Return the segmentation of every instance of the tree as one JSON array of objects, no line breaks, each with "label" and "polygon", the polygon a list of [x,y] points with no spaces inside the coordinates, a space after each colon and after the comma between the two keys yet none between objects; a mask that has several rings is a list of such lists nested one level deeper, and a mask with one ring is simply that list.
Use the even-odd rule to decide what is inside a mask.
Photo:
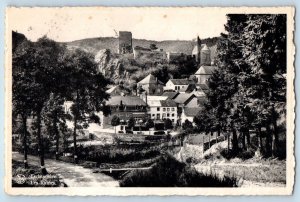
[{"label": "tree", "polygon": [[166,119],[164,119],[164,127],[166,130],[173,129],[173,125],[172,121],[168,118]]},{"label": "tree", "polygon": [[192,132],[193,128],[193,125],[191,121],[190,123],[190,121],[186,119],[182,125],[182,129],[188,133]]},{"label": "tree", "polygon": [[28,168],[27,156],[28,138],[29,133],[27,129],[27,118],[31,115],[33,108],[33,99],[32,95],[34,94],[33,89],[31,87],[32,76],[30,70],[31,66],[26,62],[33,52],[33,44],[27,40],[23,40],[23,42],[19,44],[16,43],[12,58],[12,69],[13,67],[12,76],[12,103],[13,119],[17,119],[20,115],[22,122],[23,145],[24,161],[24,168]]},{"label": "tree", "polygon": [[73,140],[74,146],[73,150],[74,162],[78,164],[77,147],[77,130],[81,127],[87,127],[91,116],[95,115],[95,112],[101,111],[105,112],[105,106],[102,101],[109,99],[109,95],[105,92],[105,88],[109,82],[100,72],[97,72],[97,66],[92,55],[80,50],[76,50],[67,52],[63,57],[64,65],[64,75],[67,79],[66,83],[68,84],[66,88],[68,100],[72,101],[71,111],[72,113],[74,126],[73,131]]},{"label": "tree", "polygon": [[149,131],[149,136],[150,134],[150,128],[153,128],[154,127],[154,123],[152,119],[150,118],[148,118],[145,124]]},{"label": "tree", "polygon": [[120,118],[118,116],[114,115],[111,120],[111,125],[115,127],[115,136],[116,134],[116,125],[117,127],[120,123]]},{"label": "tree", "polygon": [[128,128],[132,129],[135,125],[135,119],[132,117],[130,117],[127,123]]},{"label": "tree", "polygon": [[52,94],[51,93],[49,100],[47,101],[43,110],[43,119],[48,132],[55,141],[55,147],[56,149],[55,156],[58,161],[59,158],[60,133],[60,131],[64,131],[65,129],[66,116],[62,107],[64,100],[62,97]]},{"label": "tree", "polygon": [[158,49],[156,45],[157,44],[150,44],[150,48],[151,50],[155,50]]}]

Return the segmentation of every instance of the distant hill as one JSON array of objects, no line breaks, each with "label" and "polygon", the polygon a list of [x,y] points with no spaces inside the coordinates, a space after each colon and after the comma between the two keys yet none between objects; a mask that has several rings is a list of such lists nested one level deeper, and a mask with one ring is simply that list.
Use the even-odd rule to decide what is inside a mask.
[{"label": "distant hill", "polygon": [[[118,53],[118,38],[110,37],[101,37],[97,38],[91,38],[83,39],[65,43],[69,49],[74,49],[79,48],[92,53],[96,55],[99,50],[104,49],[110,49],[114,53]],[[133,39],[133,47],[138,46],[145,47],[149,47],[151,43],[156,45],[159,49],[162,49],[167,52],[181,52],[187,54],[191,54],[192,51],[195,44],[194,40],[189,41],[183,40],[171,40],[159,41],[140,39]],[[212,38],[203,39],[201,43],[206,43],[211,49],[212,58],[215,58],[216,45],[218,38],[217,36]]]}]

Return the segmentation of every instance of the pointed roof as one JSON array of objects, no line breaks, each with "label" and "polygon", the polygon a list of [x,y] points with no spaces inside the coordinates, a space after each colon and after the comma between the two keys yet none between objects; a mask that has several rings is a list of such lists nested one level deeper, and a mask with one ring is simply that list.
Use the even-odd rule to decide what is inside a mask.
[{"label": "pointed roof", "polygon": [[149,75],[145,77],[145,78],[138,82],[138,84],[157,84],[155,83],[163,84],[161,81],[157,80],[157,79],[154,75],[150,74]]},{"label": "pointed roof", "polygon": [[172,79],[168,80],[170,81],[175,85],[186,85],[192,84],[196,83],[192,80],[184,79]]},{"label": "pointed roof", "polygon": [[210,50],[206,44],[204,44],[201,49],[201,51],[206,51],[206,52],[210,51]]},{"label": "pointed roof", "polygon": [[217,66],[213,66],[203,65],[202,66],[201,65],[197,71],[196,71],[195,75],[206,74],[212,74],[217,68]]},{"label": "pointed roof", "polygon": [[196,97],[194,94],[190,93],[180,93],[178,96],[173,99],[176,103],[180,104],[184,104],[189,100],[194,97]]}]

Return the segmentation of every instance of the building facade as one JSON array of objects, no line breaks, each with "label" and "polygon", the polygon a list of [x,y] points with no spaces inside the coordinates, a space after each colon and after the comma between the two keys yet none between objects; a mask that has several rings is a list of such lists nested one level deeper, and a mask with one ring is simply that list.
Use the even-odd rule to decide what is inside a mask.
[{"label": "building facade", "polygon": [[162,95],[164,86],[165,85],[154,76],[155,75],[150,74],[149,75],[139,82],[137,83],[137,87],[140,88],[141,88],[146,91],[148,95]]},{"label": "building facade", "polygon": [[121,122],[125,122],[125,123],[132,117],[134,118],[137,123],[147,117],[148,117],[147,108],[147,104],[140,98],[136,96],[111,96],[109,100],[105,102],[107,107],[108,106],[110,110],[111,111],[109,115],[105,116],[101,111],[99,115],[101,122],[101,127],[103,128],[107,128],[112,127],[111,122],[111,120],[113,116],[117,116],[119,117]]}]

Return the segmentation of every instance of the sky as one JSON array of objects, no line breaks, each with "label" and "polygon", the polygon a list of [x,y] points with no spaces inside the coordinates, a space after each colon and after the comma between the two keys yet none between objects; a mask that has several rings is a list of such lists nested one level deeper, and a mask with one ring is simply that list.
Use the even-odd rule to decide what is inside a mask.
[{"label": "sky", "polygon": [[192,40],[198,35],[202,38],[218,36],[224,31],[224,25],[226,22],[226,11],[212,8],[194,8],[190,7],[182,8],[166,8],[159,7],[153,8],[139,8],[135,7],[127,8],[114,7],[82,8],[76,8],[71,8],[17,8],[9,10],[7,14],[7,19],[12,30],[22,33],[30,40],[35,41],[39,38],[45,35],[54,40],[62,42],[74,41],[80,39],[98,37],[116,37],[119,31],[131,31],[134,38],[139,39],[158,40],[156,41],[169,40]]}]

